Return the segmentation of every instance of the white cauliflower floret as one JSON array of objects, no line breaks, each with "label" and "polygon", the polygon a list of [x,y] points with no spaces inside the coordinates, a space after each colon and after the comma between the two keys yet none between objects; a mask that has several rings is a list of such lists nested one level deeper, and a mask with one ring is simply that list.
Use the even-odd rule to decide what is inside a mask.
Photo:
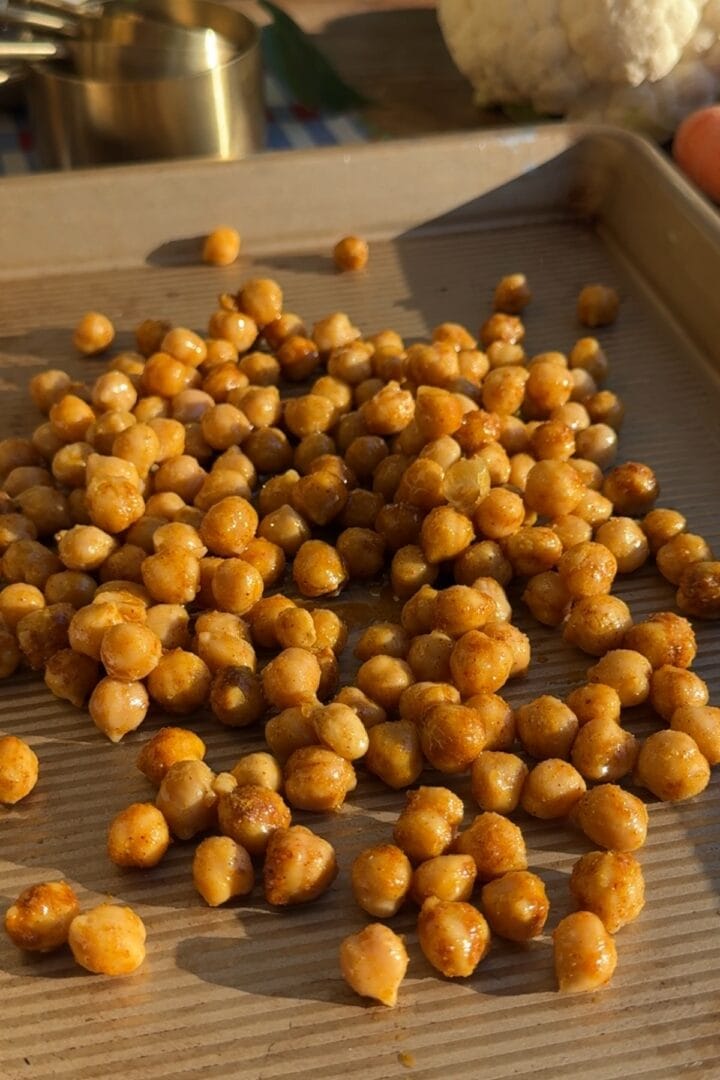
[{"label": "white cauliflower floret", "polygon": [[720,90],[720,0],[491,0],[439,0],[438,15],[447,44],[458,66],[473,84],[477,104],[530,104],[540,113],[614,122],[648,131],[660,137],[670,133],[687,113],[716,99]]}]

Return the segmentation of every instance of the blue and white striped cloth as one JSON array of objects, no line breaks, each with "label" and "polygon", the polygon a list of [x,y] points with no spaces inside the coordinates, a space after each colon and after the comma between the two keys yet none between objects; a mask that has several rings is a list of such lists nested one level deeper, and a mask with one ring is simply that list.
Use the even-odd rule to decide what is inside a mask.
[{"label": "blue and white striped cloth", "polygon": [[[284,85],[273,73],[265,71],[265,96],[267,111],[267,150],[356,143],[366,141],[369,137],[368,130],[359,118],[351,114],[330,114],[312,111],[296,103]],[[23,109],[0,114],[0,175],[22,174],[38,169],[27,116]]]}]

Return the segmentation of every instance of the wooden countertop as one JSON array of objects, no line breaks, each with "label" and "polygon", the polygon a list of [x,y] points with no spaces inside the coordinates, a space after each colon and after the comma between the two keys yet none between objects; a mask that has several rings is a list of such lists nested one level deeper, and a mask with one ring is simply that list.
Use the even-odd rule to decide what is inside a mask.
[{"label": "wooden countertop", "polygon": [[[444,43],[435,14],[436,4],[427,0],[279,0],[281,6],[310,34],[341,76],[373,103],[365,111],[370,125],[377,133],[397,136],[476,127],[482,117],[473,104],[470,86],[455,68]],[[254,4],[243,3],[243,10],[264,22]]]}]

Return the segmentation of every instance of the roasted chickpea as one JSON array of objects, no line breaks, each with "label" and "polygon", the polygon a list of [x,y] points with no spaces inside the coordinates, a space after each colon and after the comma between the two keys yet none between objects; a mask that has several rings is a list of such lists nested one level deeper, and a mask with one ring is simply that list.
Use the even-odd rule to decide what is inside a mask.
[{"label": "roasted chickpea", "polygon": [[480,882],[486,882],[502,876],[511,870],[525,870],[527,866],[527,858],[524,839],[518,826],[499,814],[491,812],[485,812],[475,818],[469,827],[460,833],[455,842],[455,849],[458,853],[472,856],[475,862]]},{"label": "roasted chickpea", "polygon": [[150,696],[162,709],[174,714],[186,714],[194,712],[206,702],[210,691],[212,676],[207,666],[201,658],[183,649],[176,649],[164,654],[149,675],[147,685]]},{"label": "roasted chickpea", "polygon": [[402,938],[382,923],[372,923],[360,931],[344,939],[340,947],[340,966],[343,977],[350,987],[361,996],[370,997],[389,1007],[395,1007],[398,989],[405,975],[409,960]]},{"label": "roasted chickpea", "polygon": [[533,576],[529,579],[522,595],[523,600],[536,620],[547,626],[558,626],[563,622],[571,604],[571,599],[563,580],[556,571],[549,570]]},{"label": "roasted chickpea", "polygon": [[650,692],[650,679],[652,671],[649,661],[639,653],[629,649],[616,649],[610,651],[588,670],[588,680],[592,683],[603,683],[615,689],[618,693],[622,707],[631,707],[642,703],[647,700]]},{"label": "roasted chickpea", "polygon": [[648,812],[644,803],[635,796],[614,784],[602,784],[588,790],[577,803],[574,814],[574,821],[590,840],[606,849],[621,852],[630,852],[642,847],[646,839],[648,820]]},{"label": "roasted chickpea", "polygon": [[64,880],[33,885],[23,891],[6,911],[4,923],[6,931],[12,942],[19,948],[29,951],[44,953],[52,951],[67,943],[70,925],[80,911],[78,899],[72,887]]},{"label": "roasted chickpea", "polygon": [[254,884],[254,871],[249,854],[242,846],[229,837],[223,836],[208,837],[199,844],[194,855],[192,871],[195,887],[209,906],[216,907],[237,896],[245,896],[251,892]]},{"label": "roasted chickpea", "polygon": [[493,301],[495,311],[516,315],[521,313],[530,301],[532,295],[524,274],[514,273],[501,278],[495,289]]},{"label": "roasted chickpea", "polygon": [[583,855],[574,866],[569,883],[570,891],[581,908],[594,914],[600,919],[608,932],[613,934],[638,917],[645,904],[644,879],[641,866],[632,854],[609,851],[595,851]]},{"label": "roasted chickpea", "polygon": [[386,785],[396,790],[410,785],[416,781],[422,771],[423,759],[417,727],[409,720],[377,722],[368,731],[369,743],[364,762],[367,769],[382,780]]},{"label": "roasted chickpea", "polygon": [[666,665],[685,668],[690,667],[696,655],[697,647],[694,631],[688,620],[671,612],[659,612],[648,617],[648,619],[629,628],[623,643],[625,647],[639,652],[647,657],[654,670]]},{"label": "roasted chickpea", "polygon": [[401,908],[408,893],[413,875],[410,861],[401,849],[391,844],[381,844],[366,849],[357,856],[352,865],[351,874],[352,891],[355,899],[359,906],[370,915],[381,918],[390,918]]},{"label": "roasted chickpea", "polygon": [[97,312],[87,312],[76,325],[73,334],[73,343],[78,352],[87,356],[93,356],[99,354],[109,347],[115,337],[115,330],[112,323],[107,316]]},{"label": "roasted chickpea", "polygon": [[241,236],[235,228],[227,226],[223,226],[212,230],[204,239],[202,251],[202,258],[205,263],[217,266],[229,266],[237,259],[241,245]]},{"label": "roasted chickpea", "polygon": [[193,732],[179,727],[163,727],[143,745],[136,760],[137,767],[152,783],[158,786],[171,766],[179,762],[193,760],[203,760],[205,753],[205,743]]},{"label": "roasted chickpea", "polygon": [[186,840],[209,828],[215,818],[217,797],[213,788],[214,774],[203,761],[196,759],[177,761],[169,766],[161,781],[156,800],[157,808],[162,812],[172,833],[177,839]]},{"label": "roasted chickpea", "polygon": [[720,616],[720,562],[704,560],[686,567],[682,574],[678,591],[676,595],[677,603],[681,610],[695,617],[713,619]]},{"label": "roasted chickpea", "polygon": [[165,818],[159,809],[151,803],[135,803],[120,812],[113,820],[109,828],[107,840],[107,853],[112,862],[121,867],[148,868],[157,865],[162,859],[170,844],[170,834]]},{"label": "roasted chickpea", "polygon": [[372,699],[386,709],[396,708],[402,693],[414,680],[414,675],[408,663],[395,657],[384,655],[375,655],[361,665],[356,677],[358,687]]},{"label": "roasted chickpea", "polygon": [[482,906],[491,929],[501,937],[516,942],[526,942],[540,935],[545,925],[549,911],[549,903],[544,884],[538,876],[525,870],[510,872],[486,884],[482,890]]},{"label": "roasted chickpea", "polygon": [[521,707],[516,711],[517,734],[527,753],[538,759],[559,758],[565,760],[569,758],[571,748],[579,727],[577,718],[570,708],[556,697],[544,695]]},{"label": "roasted chickpea", "polygon": [[26,615],[45,607],[45,598],[41,590],[35,586],[19,582],[6,586],[0,592],[0,616],[4,624],[10,631],[14,631],[21,619]]},{"label": "roasted chickpea", "polygon": [[614,688],[598,682],[587,684],[576,689],[566,699],[566,704],[576,714],[580,727],[595,719],[608,720],[619,723],[620,719],[621,705],[619,695]]},{"label": "roasted chickpea", "polygon": [[244,755],[239,759],[231,771],[237,782],[238,786],[251,785],[267,788],[273,791],[280,791],[282,787],[282,771],[279,761],[271,754],[263,751],[259,751]]},{"label": "roasted chickpea", "polygon": [[297,552],[293,565],[293,578],[303,596],[313,597],[330,594],[343,586],[347,579],[347,572],[341,556],[333,547],[320,540],[308,540],[302,544]]},{"label": "roasted chickpea", "polygon": [[298,648],[287,648],[267,664],[262,673],[262,683],[265,696],[270,704],[280,709],[291,707],[315,700],[320,681],[320,666],[315,655],[306,649]]},{"label": "roasted chickpea", "polygon": [[146,715],[149,705],[148,693],[142,682],[129,682],[107,676],[99,681],[95,687],[90,697],[88,708],[91,717],[96,726],[113,742],[118,743],[124,735],[140,726]]},{"label": "roasted chickpea", "polygon": [[580,773],[587,781],[616,781],[631,772],[637,759],[639,744],[631,733],[622,729],[613,716],[599,715],[587,720],[579,730],[572,747],[571,760]]},{"label": "roasted chickpea", "polygon": [[33,539],[18,539],[9,543],[0,561],[0,570],[5,581],[11,584],[21,583],[43,589],[49,577],[62,569],[62,564],[55,554]]},{"label": "roasted chickpea", "polygon": [[708,561],[712,559],[712,552],[704,538],[695,534],[682,532],[677,534],[656,552],[656,558],[657,566],[663,576],[673,584],[678,585],[686,569],[695,563]]},{"label": "roasted chickpea", "polygon": [[446,901],[429,896],[423,903],[418,920],[418,937],[422,951],[431,964],[446,977],[466,977],[472,974],[489,949],[490,943],[490,931],[484,916],[471,905],[461,901]]},{"label": "roasted chickpea", "polygon": [[472,794],[481,810],[505,814],[511,814],[519,804],[523,784],[528,773],[528,769],[524,762],[514,754],[498,751],[483,750],[472,763]]},{"label": "roasted chickpea", "polygon": [[707,787],[710,777],[710,767],[694,739],[684,731],[672,729],[656,732],[648,737],[641,746],[635,772],[635,779],[638,784],[647,788],[659,799],[673,802],[695,797]]},{"label": "roasted chickpea", "polygon": [[507,643],[489,638],[483,631],[472,630],[463,635],[456,643],[451,654],[450,665],[453,679],[463,697],[485,692],[493,693],[502,687],[508,679],[513,666],[514,658],[513,651]]},{"label": "roasted chickpea", "polygon": [[28,665],[35,670],[43,668],[54,654],[68,646],[68,629],[74,611],[69,604],[56,604],[28,613],[18,623],[15,629],[17,643]]},{"label": "roasted chickpea", "polygon": [[553,932],[554,963],[559,989],[563,992],[589,992],[595,990],[609,982],[615,970],[617,959],[615,943],[598,916],[589,911],[579,911],[563,918]]},{"label": "roasted chickpea", "polygon": [[80,708],[85,705],[99,678],[99,667],[96,661],[71,649],[60,649],[47,660],[44,667],[44,681],[49,690],[56,696]]},{"label": "roasted chickpea", "polygon": [[337,810],[342,804],[349,791],[354,790],[357,780],[351,763],[326,747],[308,746],[295,750],[286,761],[284,773],[286,798],[292,806],[299,809],[318,811]]},{"label": "roasted chickpea", "polygon": [[223,560],[213,573],[211,580],[211,591],[214,602],[223,611],[241,615],[247,614],[262,597],[264,582],[258,570],[251,563],[239,558],[229,558]]},{"label": "roasted chickpea", "polygon": [[651,553],[655,555],[660,548],[678,535],[686,531],[687,522],[683,515],[676,510],[661,508],[657,508],[648,512],[643,519],[641,524],[648,541]]},{"label": "roasted chickpea", "polygon": [[607,325],[613,323],[617,317],[620,301],[618,293],[614,288],[600,284],[592,284],[584,287],[579,294],[577,304],[577,313],[579,321],[590,328]]},{"label": "roasted chickpea", "polygon": [[131,908],[104,902],[88,912],[76,916],[70,925],[68,939],[71,950],[77,963],[91,972],[115,976],[130,974],[141,965],[145,957],[145,946],[146,932],[143,922]]},{"label": "roasted chickpea", "polygon": [[472,893],[477,873],[474,861],[469,855],[439,855],[421,863],[414,871],[411,886],[411,896],[420,907],[431,896],[443,901],[468,901]]},{"label": "roasted chickpea", "polygon": [[38,757],[26,742],[12,735],[8,735],[0,738],[0,803],[14,805],[29,795],[37,783],[39,770]]},{"label": "roasted chickpea", "polygon": [[575,767],[568,762],[557,758],[548,758],[533,767],[526,778],[522,789],[521,804],[524,810],[534,817],[544,820],[550,820],[566,817],[571,811],[586,790],[586,785],[581,775]]},{"label": "roasted chickpea", "polygon": [[367,731],[362,721],[356,712],[348,706],[338,702],[318,707],[312,714],[312,719],[319,742],[350,762],[363,757],[367,750],[369,743]]},{"label": "roasted chickpea", "polygon": [[157,666],[162,654],[162,643],[155,633],[145,625],[134,623],[121,623],[108,628],[101,641],[100,658],[108,674],[112,677],[130,681],[143,679]]},{"label": "roasted chickpea", "polygon": [[574,645],[592,656],[604,656],[608,651],[619,649],[625,642],[626,636],[632,625],[632,617],[626,604],[617,597],[605,595],[591,595],[575,601],[563,628],[563,639],[569,644]]},{"label": "roasted chickpea", "polygon": [[360,237],[349,235],[338,241],[333,248],[333,260],[338,270],[343,271],[354,271],[363,270],[367,265],[369,254],[369,248],[367,242]]},{"label": "roasted chickpea", "polygon": [[304,826],[297,825],[275,830],[270,837],[266,850],[263,875],[265,897],[268,902],[276,906],[284,906],[312,901],[328,889],[337,875],[338,869],[334,849],[330,843]]},{"label": "roasted chickpea", "polygon": [[158,602],[170,604],[188,604],[194,599],[198,592],[200,584],[200,565],[197,555],[175,547],[167,547],[144,559],[141,569],[143,583],[153,599]]}]

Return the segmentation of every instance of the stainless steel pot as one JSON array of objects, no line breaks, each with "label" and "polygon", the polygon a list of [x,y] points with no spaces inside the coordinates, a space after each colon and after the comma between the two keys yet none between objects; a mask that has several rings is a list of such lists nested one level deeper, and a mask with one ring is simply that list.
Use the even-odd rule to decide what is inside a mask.
[{"label": "stainless steel pot", "polygon": [[207,27],[231,42],[235,51],[230,59],[208,69],[179,76],[123,79],[87,79],[74,74],[71,67],[53,63],[34,64],[29,67],[28,96],[39,161],[45,167],[73,168],[100,164],[199,156],[226,159],[240,158],[263,146],[264,122],[259,35],[256,25],[240,13],[210,0],[143,0],[138,6],[148,17],[191,29]]}]

